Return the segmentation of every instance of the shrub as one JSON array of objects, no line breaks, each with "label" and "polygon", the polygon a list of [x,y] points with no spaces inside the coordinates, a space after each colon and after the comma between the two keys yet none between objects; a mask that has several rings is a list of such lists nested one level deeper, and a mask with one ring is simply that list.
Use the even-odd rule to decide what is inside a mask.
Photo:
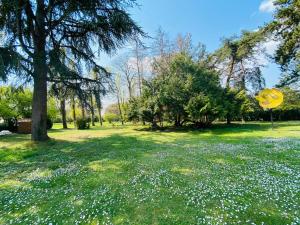
[{"label": "shrub", "polygon": [[0,131],[5,130],[9,130],[7,129],[7,125],[4,121],[3,123],[0,123]]},{"label": "shrub", "polygon": [[55,123],[62,123],[62,119],[59,117],[55,118],[54,118],[51,120]]},{"label": "shrub", "polygon": [[106,113],[104,116],[105,121],[108,121],[109,123],[116,122],[120,121],[120,116],[116,114],[110,113]]},{"label": "shrub", "polygon": [[96,116],[95,115],[94,122],[99,122],[99,118],[100,117]]},{"label": "shrub", "polygon": [[199,128],[209,127],[219,114],[219,111],[218,104],[213,98],[202,93],[199,93],[199,94],[191,98],[190,99],[185,108],[185,109],[189,115],[190,120]]},{"label": "shrub", "polygon": [[76,125],[77,129],[81,130],[84,129],[89,129],[90,127],[90,125],[87,119],[82,118],[78,118],[76,121]]},{"label": "shrub", "polygon": [[17,130],[17,120],[14,118],[8,118],[10,119],[5,119],[3,123],[0,124],[0,131],[5,130],[9,130],[11,132],[16,132]]},{"label": "shrub", "polygon": [[17,130],[17,119],[15,118],[11,118],[7,120],[8,128],[8,130],[12,132],[16,132]]}]

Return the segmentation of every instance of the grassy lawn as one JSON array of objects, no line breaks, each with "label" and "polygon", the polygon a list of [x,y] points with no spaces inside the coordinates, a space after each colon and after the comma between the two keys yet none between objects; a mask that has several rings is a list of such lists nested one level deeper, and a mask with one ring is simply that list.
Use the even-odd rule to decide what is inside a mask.
[{"label": "grassy lawn", "polygon": [[300,224],[300,122],[277,123],[275,130],[270,130],[270,124],[256,123],[227,127],[221,124],[204,131],[174,131],[152,132],[137,126],[97,127],[89,130],[81,131],[71,129],[62,130],[58,124],[50,132],[51,141],[41,144],[31,144],[29,135],[14,135],[0,138],[0,224],[134,224],[138,225],[147,224],[261,224]]}]

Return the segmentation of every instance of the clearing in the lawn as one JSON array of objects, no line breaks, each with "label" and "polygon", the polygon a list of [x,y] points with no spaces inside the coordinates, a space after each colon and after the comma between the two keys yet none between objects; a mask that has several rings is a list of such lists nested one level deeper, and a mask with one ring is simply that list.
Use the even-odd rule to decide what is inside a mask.
[{"label": "clearing in the lawn", "polygon": [[89,130],[80,131],[73,129],[63,130],[57,125],[50,132],[51,141],[40,144],[31,144],[29,135],[15,135],[0,137],[0,224],[134,224],[138,225],[151,224],[300,224],[300,122],[277,123],[273,131],[268,123],[236,124],[229,127],[223,125],[215,125],[210,129],[201,131],[183,130],[149,131],[137,126],[96,127]]}]

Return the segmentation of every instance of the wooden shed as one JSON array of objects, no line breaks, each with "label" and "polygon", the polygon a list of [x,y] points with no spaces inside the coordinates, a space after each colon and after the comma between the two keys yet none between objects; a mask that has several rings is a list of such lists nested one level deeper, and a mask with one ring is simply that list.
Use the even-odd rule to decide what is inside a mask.
[{"label": "wooden shed", "polygon": [[17,132],[23,134],[31,134],[31,119],[20,119],[19,121],[18,119],[18,123]]}]

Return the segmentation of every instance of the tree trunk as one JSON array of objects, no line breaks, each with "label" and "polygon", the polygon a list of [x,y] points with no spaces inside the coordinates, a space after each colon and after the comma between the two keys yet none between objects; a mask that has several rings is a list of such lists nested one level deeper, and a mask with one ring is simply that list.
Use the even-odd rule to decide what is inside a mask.
[{"label": "tree trunk", "polygon": [[153,119],[151,126],[152,129],[156,129],[160,127],[158,126],[156,121],[154,120]]},{"label": "tree trunk", "polygon": [[47,72],[41,68],[39,68],[43,66],[41,65],[35,65],[35,69],[34,86],[33,94],[32,107],[32,134],[31,139],[34,141],[44,141],[50,138],[48,136],[47,133],[47,79],[46,81]]},{"label": "tree trunk", "polygon": [[100,93],[99,93],[96,91],[94,91],[94,94],[95,98],[98,111],[99,117],[100,126],[101,126],[103,125],[101,111],[102,106],[101,105]]},{"label": "tree trunk", "polygon": [[180,127],[181,125],[181,116],[178,114],[177,113],[175,120],[175,125],[174,123],[175,127]]},{"label": "tree trunk", "polygon": [[61,99],[60,102],[60,109],[62,118],[63,128],[63,129],[67,129],[68,127],[67,128],[66,114],[65,103],[65,99]]},{"label": "tree trunk", "polygon": [[231,119],[229,114],[227,114],[227,119],[226,117],[227,121],[227,124],[230,125],[231,123]]},{"label": "tree trunk", "polygon": [[82,119],[86,118],[85,117],[85,111],[84,102],[85,101],[81,100],[81,109]]},{"label": "tree trunk", "polygon": [[142,77],[140,65],[140,59],[138,46],[138,42],[136,40],[136,44],[135,48],[136,47],[135,51],[136,57],[136,63],[138,78],[139,94],[141,97],[142,91]]},{"label": "tree trunk", "polygon": [[31,139],[34,141],[44,141],[50,138],[47,136],[47,72],[46,55],[45,46],[46,46],[45,29],[44,1],[40,0],[37,3],[37,12],[36,17],[37,29],[34,35],[34,55],[33,59],[34,79],[34,84],[32,106],[32,134]]},{"label": "tree trunk", "polygon": [[99,118],[100,126],[103,126],[103,124],[101,112],[101,108],[102,107],[98,108]]},{"label": "tree trunk", "polygon": [[124,125],[123,117],[122,114],[121,105],[119,97],[118,96],[117,101],[120,115],[120,117],[122,125]]},{"label": "tree trunk", "polygon": [[241,88],[242,90],[246,90],[246,72],[244,66],[243,61],[241,61],[241,65],[242,71],[243,75],[242,73],[241,84]]},{"label": "tree trunk", "polygon": [[159,121],[160,127],[164,128],[163,127],[164,125],[163,124],[163,116],[161,114],[159,117]]},{"label": "tree trunk", "polygon": [[230,86],[230,81],[232,77],[234,67],[235,61],[236,60],[232,59],[229,70],[229,73],[226,80],[226,88],[229,88]]},{"label": "tree trunk", "polygon": [[75,107],[76,109],[75,105],[75,101],[74,94],[72,97],[71,104],[73,119],[74,127],[76,127],[76,114]]},{"label": "tree trunk", "polygon": [[144,47],[142,43],[140,42],[138,38],[135,38],[135,47],[134,52],[136,59],[136,65],[137,73],[138,83],[139,93],[140,97],[142,95],[143,87],[142,88],[143,82],[143,75],[144,71],[143,64],[143,55]]},{"label": "tree trunk", "polygon": [[91,120],[92,126],[95,126],[95,118],[94,109],[93,100],[93,96],[91,95],[90,99],[91,109],[90,107],[91,113]]},{"label": "tree trunk", "polygon": [[128,74],[126,76],[128,90],[129,96],[129,100],[132,99],[132,83],[130,78]]},{"label": "tree trunk", "polygon": [[132,99],[133,95],[132,97],[133,93],[132,95],[132,86],[131,83],[128,89],[129,89],[129,99]]}]

